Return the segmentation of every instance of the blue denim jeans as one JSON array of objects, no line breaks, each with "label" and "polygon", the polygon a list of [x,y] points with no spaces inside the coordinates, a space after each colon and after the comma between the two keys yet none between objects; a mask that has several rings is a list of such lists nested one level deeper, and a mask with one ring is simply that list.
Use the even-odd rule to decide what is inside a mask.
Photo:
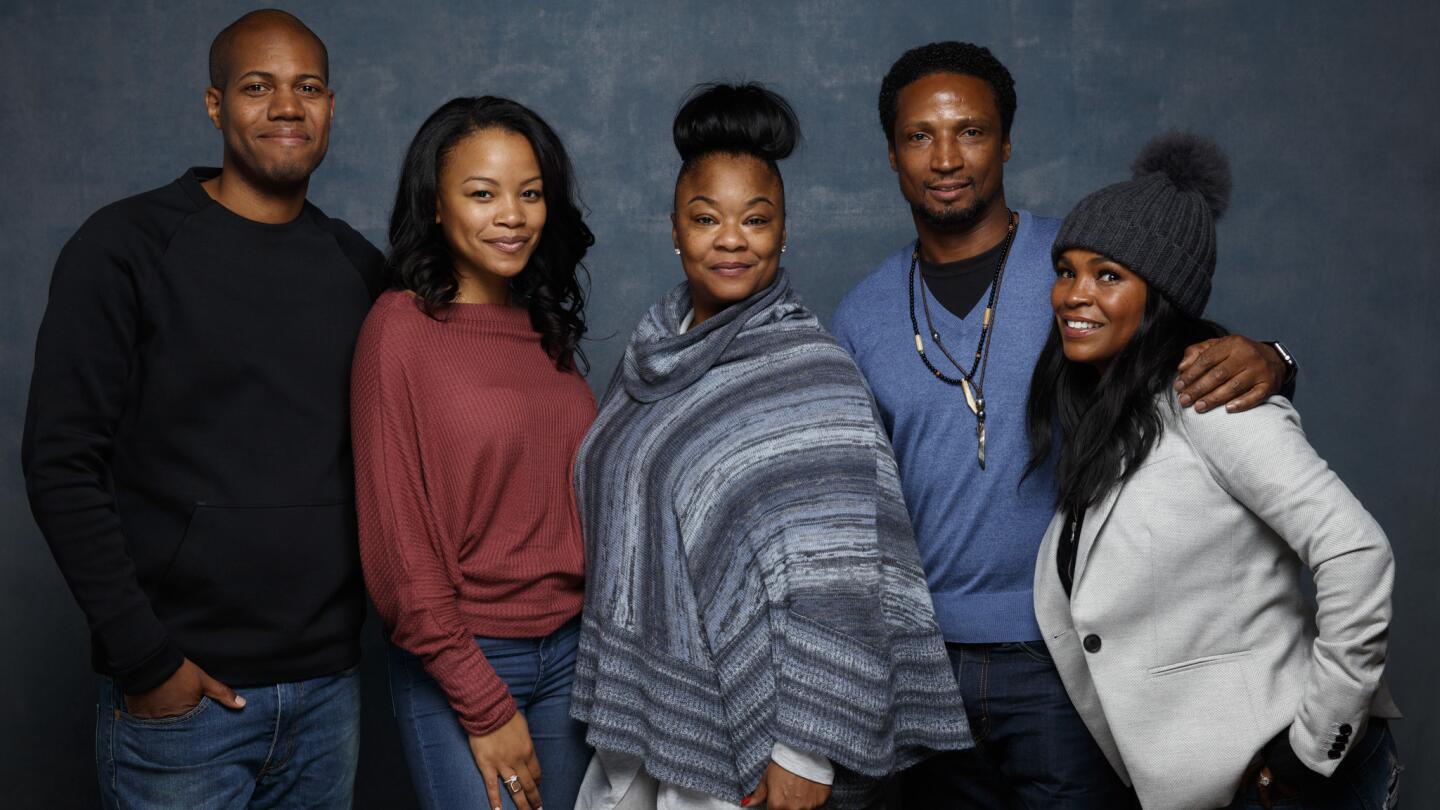
[{"label": "blue denim jeans", "polygon": [[1121,781],[1069,700],[1063,684],[1042,641],[947,646],[976,744],[973,750],[943,753],[905,772],[900,779],[903,807],[915,810],[949,810],[953,808],[1049,808],[1115,810],[1140,807],[1132,790]]},{"label": "blue denim jeans", "polygon": [[[1299,787],[1299,796],[1282,796],[1277,789],[1272,788],[1269,807],[1290,810],[1395,810],[1398,806],[1398,781],[1402,767],[1398,759],[1395,742],[1386,720],[1375,717],[1370,723],[1366,734],[1329,778],[1318,777]],[[1251,779],[1227,810],[1260,810],[1267,805],[1260,800],[1258,786]]]},{"label": "blue denim jeans", "polygon": [[232,710],[205,697],[186,714],[172,718],[142,719],[127,713],[119,687],[110,678],[101,678],[95,747],[103,805],[107,810],[165,808],[180,810],[236,810],[240,808],[349,809],[359,748],[360,710],[360,678],[355,668],[341,674],[270,686],[235,689],[247,701],[244,709]]},{"label": "blue denim jeans", "polygon": [[[544,810],[572,810],[592,751],[584,740],[585,726],[569,716],[570,697],[581,623],[577,617],[547,637],[510,639],[475,637],[475,641],[508,689],[527,722],[542,773],[539,791]],[[485,785],[471,752],[467,736],[447,698],[416,656],[390,645],[390,691],[402,745],[421,807],[427,810],[489,807]],[[502,787],[505,810],[515,807]]]}]

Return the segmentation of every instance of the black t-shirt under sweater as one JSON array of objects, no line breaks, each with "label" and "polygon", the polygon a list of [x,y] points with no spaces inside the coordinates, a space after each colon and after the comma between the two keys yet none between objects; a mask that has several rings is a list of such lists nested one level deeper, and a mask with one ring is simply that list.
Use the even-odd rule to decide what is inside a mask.
[{"label": "black t-shirt under sweater", "polygon": [[354,342],[380,284],[381,254],[353,229],[308,204],[290,224],[270,225],[244,219],[214,201],[199,184],[219,171],[194,168],[172,184],[102,208],[80,228],[59,255],[38,340],[21,454],[32,511],[91,627],[94,665],[133,693],[157,686],[188,656],[212,676],[234,687],[300,680],[338,672],[357,663],[364,606],[356,537],[348,415],[349,375]]},{"label": "black t-shirt under sweater", "polygon": [[1004,246],[1003,241],[985,252],[969,258],[941,264],[931,263],[921,258],[919,262],[919,270],[929,295],[957,317],[963,319],[974,309],[988,291]]}]

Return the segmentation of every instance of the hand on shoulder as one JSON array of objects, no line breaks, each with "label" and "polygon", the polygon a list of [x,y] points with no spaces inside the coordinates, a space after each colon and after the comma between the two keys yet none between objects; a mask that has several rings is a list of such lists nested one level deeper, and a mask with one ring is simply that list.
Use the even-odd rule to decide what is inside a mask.
[{"label": "hand on shoulder", "polygon": [[1180,405],[1201,413],[1222,407],[1229,412],[1240,412],[1252,408],[1281,391],[1288,368],[1273,346],[1238,335],[1229,335],[1200,342],[1187,348],[1179,367],[1179,373],[1174,385]]}]

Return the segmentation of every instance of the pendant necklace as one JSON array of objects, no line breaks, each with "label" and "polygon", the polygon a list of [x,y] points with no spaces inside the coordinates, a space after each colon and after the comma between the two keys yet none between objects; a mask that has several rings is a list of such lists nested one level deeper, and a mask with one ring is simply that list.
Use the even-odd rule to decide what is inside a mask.
[{"label": "pendant necklace", "polygon": [[976,419],[977,454],[979,465],[983,471],[986,465],[986,448],[984,383],[988,362],[995,308],[1006,265],[1018,226],[1018,216],[1009,211],[1007,233],[992,279],[990,292],[982,320],[982,328],[973,358],[968,371],[957,362],[945,346],[933,324],[923,286],[920,294],[921,304],[931,341],[960,374],[959,378],[948,376],[935,367],[927,355],[916,313],[915,300],[919,246],[918,239],[913,248],[909,272],[909,310],[916,350],[925,367],[938,379],[949,385],[962,388],[967,405]]}]

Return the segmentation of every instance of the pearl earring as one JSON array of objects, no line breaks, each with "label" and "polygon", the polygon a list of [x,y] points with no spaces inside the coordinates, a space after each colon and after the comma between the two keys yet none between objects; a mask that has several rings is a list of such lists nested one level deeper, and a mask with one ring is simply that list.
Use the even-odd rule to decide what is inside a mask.
[{"label": "pearl earring", "polygon": [[677,256],[681,254],[681,250],[677,247],[674,248],[674,252]]}]

